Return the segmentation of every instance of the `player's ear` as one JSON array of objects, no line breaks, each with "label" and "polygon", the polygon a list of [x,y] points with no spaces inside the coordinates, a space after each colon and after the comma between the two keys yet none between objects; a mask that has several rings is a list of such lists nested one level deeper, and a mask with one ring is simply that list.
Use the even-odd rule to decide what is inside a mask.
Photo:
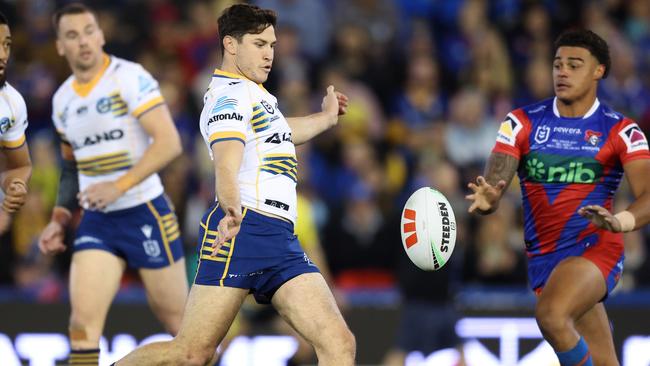
[{"label": "player's ear", "polygon": [[601,64],[598,64],[595,70],[594,76],[597,80],[602,79],[605,73],[606,69],[605,65]]},{"label": "player's ear", "polygon": [[237,46],[237,40],[233,37],[229,36],[225,36],[223,40],[223,48],[225,52],[231,55],[235,55],[236,54]]},{"label": "player's ear", "polygon": [[56,47],[57,53],[59,56],[63,56],[65,55],[63,45],[62,43],[58,38],[55,43]]}]

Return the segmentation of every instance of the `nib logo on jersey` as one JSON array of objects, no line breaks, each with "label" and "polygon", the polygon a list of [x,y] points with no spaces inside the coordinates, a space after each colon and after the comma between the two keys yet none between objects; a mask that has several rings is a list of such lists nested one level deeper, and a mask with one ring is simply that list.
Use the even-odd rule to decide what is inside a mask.
[{"label": "nib logo on jersey", "polygon": [[573,183],[590,184],[602,177],[602,165],[594,159],[581,157],[568,157],[557,155],[532,153],[525,158],[523,166],[525,170],[525,176],[528,181],[540,183]]}]

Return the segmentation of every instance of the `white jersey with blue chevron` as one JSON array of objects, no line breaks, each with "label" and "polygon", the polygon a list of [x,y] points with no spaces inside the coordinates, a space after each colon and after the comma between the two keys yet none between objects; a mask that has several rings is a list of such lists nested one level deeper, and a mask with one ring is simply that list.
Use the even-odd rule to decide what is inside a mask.
[{"label": "white jersey with blue chevron", "polygon": [[[72,75],[60,86],[53,98],[53,107],[52,118],[62,142],[71,146],[79,173],[79,189],[83,190],[90,185],[95,183],[116,180],[139,161],[150,144],[150,137],[138,121],[141,116],[164,103],[157,81],[140,65],[114,56],[105,55],[101,72],[89,83],[79,84]],[[116,201],[105,208],[107,212],[129,208],[145,203],[163,194],[163,188],[158,174],[152,174],[141,182],[130,189]]]},{"label": "white jersey with blue chevron", "polygon": [[204,97],[204,106],[200,119],[200,129],[212,157],[212,145],[217,142],[230,140],[239,141],[245,145],[243,158],[238,178],[241,200],[243,206],[282,217],[294,222],[296,218],[296,200],[297,162],[294,145],[291,139],[291,130],[286,120],[279,110],[276,98],[261,86],[239,75],[226,72],[216,69],[208,90]]},{"label": "white jersey with blue chevron", "polygon": [[28,125],[26,105],[24,100],[18,91],[7,82],[0,90],[0,143],[3,148],[8,149],[13,149],[18,148],[25,143],[25,131]]}]

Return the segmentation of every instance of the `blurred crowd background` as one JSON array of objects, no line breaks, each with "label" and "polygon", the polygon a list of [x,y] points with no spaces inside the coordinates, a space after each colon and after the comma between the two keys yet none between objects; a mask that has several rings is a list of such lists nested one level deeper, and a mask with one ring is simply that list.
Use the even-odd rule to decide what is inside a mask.
[{"label": "blurred crowd background", "polygon": [[[252,3],[279,11],[274,68],[265,87],[277,97],[284,116],[299,116],[318,111],[327,85],[331,84],[350,97],[349,113],[340,119],[339,126],[298,149],[300,209],[297,232],[305,248],[326,273],[341,302],[387,302],[397,307],[403,299],[448,304],[456,292],[472,286],[526,287],[526,272],[519,187],[516,178],[496,214],[478,219],[467,215],[466,184],[482,171],[495,140],[499,124],[510,110],[553,95],[551,75],[552,42],[561,31],[572,26],[589,27],[609,42],[613,71],[601,84],[600,99],[637,121],[650,134],[650,2],[646,0],[559,1],[549,0],[259,0]],[[188,278],[193,277],[199,218],[214,199],[213,167],[198,130],[198,118],[212,71],[221,62],[215,18],[232,0],[107,0],[85,2],[97,9],[108,53],[140,63],[157,78],[184,142],[184,154],[162,172],[166,191],[176,208],[187,253]],[[52,93],[70,75],[65,61],[56,54],[50,18],[54,9],[66,2],[50,0],[3,0],[0,9],[9,18],[14,41],[7,79],[21,92],[27,103],[30,123],[27,133],[34,166],[28,201],[0,243],[0,298],[42,302],[64,302],[67,298],[67,277],[70,253],[53,258],[41,256],[35,242],[49,219],[58,188],[58,141],[50,118]],[[452,203],[458,223],[458,237],[452,262],[439,272],[424,273],[411,264],[401,248],[398,219],[407,196],[421,186],[431,186],[443,192]],[[617,292],[650,286],[650,261],[646,251],[650,230],[626,234],[626,268]],[[128,273],[118,297],[144,297],[136,274]],[[624,208],[631,198],[624,182],[616,204]]]}]

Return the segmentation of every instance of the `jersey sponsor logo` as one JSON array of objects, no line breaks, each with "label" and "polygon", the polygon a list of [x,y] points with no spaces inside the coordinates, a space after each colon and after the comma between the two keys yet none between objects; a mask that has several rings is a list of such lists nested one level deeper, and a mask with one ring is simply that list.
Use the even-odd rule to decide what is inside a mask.
[{"label": "jersey sponsor logo", "polygon": [[584,138],[587,143],[592,146],[598,146],[601,140],[602,133],[595,131],[591,130],[587,130],[585,133],[585,137]]},{"label": "jersey sponsor logo", "polygon": [[243,116],[237,113],[233,112],[234,113],[225,113],[214,115],[208,120],[208,126],[212,123],[224,120],[234,120],[241,121],[243,120]]},{"label": "jersey sponsor logo", "polygon": [[266,139],[264,143],[268,143],[279,144],[283,142],[292,142],[292,133],[290,132],[286,132],[284,133],[275,133],[271,136]]},{"label": "jersey sponsor logo", "polygon": [[226,96],[221,96],[215,103],[211,111],[212,114],[216,114],[223,111],[229,110],[236,111],[237,101],[237,100],[233,98],[229,98]]},{"label": "jersey sponsor logo", "polygon": [[274,110],[273,106],[272,106],[267,102],[265,100],[261,100],[261,103],[265,110],[270,114],[274,114],[275,110]]},{"label": "jersey sponsor logo", "polygon": [[553,132],[556,133],[574,135],[580,135],[582,134],[582,130],[580,128],[570,127],[556,126],[553,128]]},{"label": "jersey sponsor logo", "polygon": [[15,123],[15,119],[6,117],[5,117],[1,119],[0,120],[0,134],[5,134]]},{"label": "jersey sponsor logo", "polygon": [[91,146],[105,141],[109,141],[118,140],[124,137],[124,132],[120,129],[113,129],[115,130],[106,131],[102,133],[92,135],[84,137],[81,141],[71,141],[72,148],[76,150],[87,146]]},{"label": "jersey sponsor logo", "polygon": [[602,166],[596,159],[581,157],[566,157],[558,155],[532,153],[526,156],[524,165],[526,180],[539,183],[572,183],[591,184],[602,177]]},{"label": "jersey sponsor logo", "polygon": [[142,242],[143,248],[146,254],[151,257],[158,257],[161,253],[161,249],[157,240],[151,239],[151,235],[153,231],[153,227],[150,225],[144,225],[140,228],[143,233],[147,239]]},{"label": "jersey sponsor logo", "polygon": [[98,100],[96,104],[96,109],[98,113],[103,114],[110,112],[116,117],[125,116],[128,112],[128,108],[126,102],[122,98],[119,92],[114,92],[107,97],[103,97]]},{"label": "jersey sponsor logo", "polygon": [[537,127],[534,137],[535,142],[539,144],[542,144],[549,140],[551,130],[548,126],[542,125]]},{"label": "jersey sponsor logo", "polygon": [[497,141],[511,146],[515,146],[517,134],[520,132],[523,127],[520,122],[513,118],[509,116],[501,124],[497,136]]},{"label": "jersey sponsor logo", "polygon": [[283,210],[288,211],[290,207],[289,205],[280,201],[274,200],[266,199],[264,203],[272,207],[279,208]]},{"label": "jersey sponsor logo", "polygon": [[76,239],[75,240],[73,244],[75,246],[82,244],[92,243],[95,244],[101,244],[104,242],[100,239],[92,236],[86,235],[82,235],[84,236],[81,236]]},{"label": "jersey sponsor logo", "polygon": [[627,152],[630,153],[644,150],[648,150],[648,142],[645,135],[636,123],[634,123],[627,126],[618,134],[623,140],[627,147]]}]

